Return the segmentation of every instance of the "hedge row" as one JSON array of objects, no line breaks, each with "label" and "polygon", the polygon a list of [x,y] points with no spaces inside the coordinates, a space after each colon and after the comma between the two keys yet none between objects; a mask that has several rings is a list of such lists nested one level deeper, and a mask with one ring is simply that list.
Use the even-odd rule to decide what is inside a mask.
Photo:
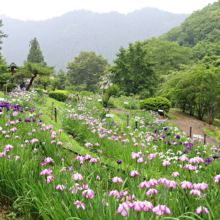
[{"label": "hedge row", "polygon": [[55,91],[50,91],[49,93],[49,97],[53,98],[59,101],[63,101],[64,102],[68,97],[68,91],[62,90],[57,90]]}]

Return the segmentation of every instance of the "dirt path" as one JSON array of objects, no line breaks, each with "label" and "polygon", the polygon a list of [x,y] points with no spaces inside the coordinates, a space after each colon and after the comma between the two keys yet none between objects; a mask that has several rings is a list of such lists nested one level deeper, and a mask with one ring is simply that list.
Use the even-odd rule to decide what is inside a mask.
[{"label": "dirt path", "polygon": [[[174,111],[172,110],[168,113],[175,117],[175,119],[170,119],[168,120],[179,126],[182,131],[187,133],[186,134],[188,137],[190,134],[190,127],[192,127],[192,134],[201,135],[203,138],[205,133],[202,129],[202,128],[206,127],[212,130],[213,132],[215,129],[215,127],[207,123],[200,120],[194,118],[186,114],[179,111]],[[206,143],[212,145],[219,146],[219,143],[214,139],[208,136],[206,138]],[[203,142],[203,139],[202,140]]]}]

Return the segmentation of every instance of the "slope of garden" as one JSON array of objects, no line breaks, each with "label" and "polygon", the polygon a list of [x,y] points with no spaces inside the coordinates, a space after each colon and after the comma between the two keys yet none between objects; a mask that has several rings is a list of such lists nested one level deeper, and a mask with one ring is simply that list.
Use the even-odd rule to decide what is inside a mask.
[{"label": "slope of garden", "polygon": [[[1,169],[0,195],[2,202],[13,205],[15,211],[26,219],[160,219],[216,219],[220,218],[219,205],[219,184],[220,180],[219,155],[219,149],[200,144],[196,139],[190,140],[180,132],[178,128],[170,125],[167,121],[154,112],[138,111],[131,114],[128,123],[126,114],[116,114],[102,108],[97,96],[85,97],[79,102],[69,99],[64,104],[51,99],[40,93],[16,90],[8,96],[4,96],[5,100],[1,100],[0,127],[1,131],[0,135],[1,149],[0,157]],[[51,102],[55,102],[55,107],[59,108],[58,122],[56,123],[50,119],[51,113],[50,108]]]}]

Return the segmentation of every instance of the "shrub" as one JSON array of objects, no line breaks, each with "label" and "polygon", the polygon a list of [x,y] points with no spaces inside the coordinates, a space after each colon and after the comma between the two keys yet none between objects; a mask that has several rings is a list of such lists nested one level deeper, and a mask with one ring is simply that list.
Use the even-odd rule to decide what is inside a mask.
[{"label": "shrub", "polygon": [[49,97],[53,98],[59,101],[64,101],[62,102],[66,101],[67,97],[68,99],[68,91],[62,90],[57,90],[55,91],[50,91],[49,93]]},{"label": "shrub", "polygon": [[160,109],[167,111],[165,112],[169,112],[170,108],[171,108],[171,104],[169,100],[163,97],[157,97],[153,98],[150,98],[146,99],[140,103],[140,108],[143,109],[155,111],[159,111],[157,110]]},{"label": "shrub", "polygon": [[[17,87],[17,85],[13,83],[9,83],[8,85],[7,83],[7,92],[11,92],[13,89]],[[6,84],[3,85],[3,90],[6,91]]]}]

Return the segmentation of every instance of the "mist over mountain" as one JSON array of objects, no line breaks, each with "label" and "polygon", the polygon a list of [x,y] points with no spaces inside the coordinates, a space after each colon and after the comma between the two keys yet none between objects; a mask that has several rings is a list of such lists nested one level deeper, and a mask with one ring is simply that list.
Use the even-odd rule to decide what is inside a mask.
[{"label": "mist over mountain", "polygon": [[94,51],[98,54],[102,54],[111,63],[120,46],[127,48],[129,42],[134,42],[138,40],[142,40],[153,37],[157,37],[174,27],[179,25],[190,15],[184,14],[176,14],[170,13],[154,8],[142,8],[126,15],[115,12],[107,13],[96,13],[89,11],[81,10],[70,12],[62,16],[42,21],[22,21],[17,19],[13,19],[3,15],[0,16],[3,22],[4,26],[1,28],[5,34],[8,34],[8,38],[3,38],[2,50],[1,52],[8,63],[14,62],[18,65],[22,65],[24,60],[26,60],[29,49],[29,41],[35,37],[37,38],[44,56],[45,60],[49,66],[55,66],[56,71],[61,68],[65,69],[68,62],[73,61],[74,57],[78,55],[81,50],[88,51]]}]

